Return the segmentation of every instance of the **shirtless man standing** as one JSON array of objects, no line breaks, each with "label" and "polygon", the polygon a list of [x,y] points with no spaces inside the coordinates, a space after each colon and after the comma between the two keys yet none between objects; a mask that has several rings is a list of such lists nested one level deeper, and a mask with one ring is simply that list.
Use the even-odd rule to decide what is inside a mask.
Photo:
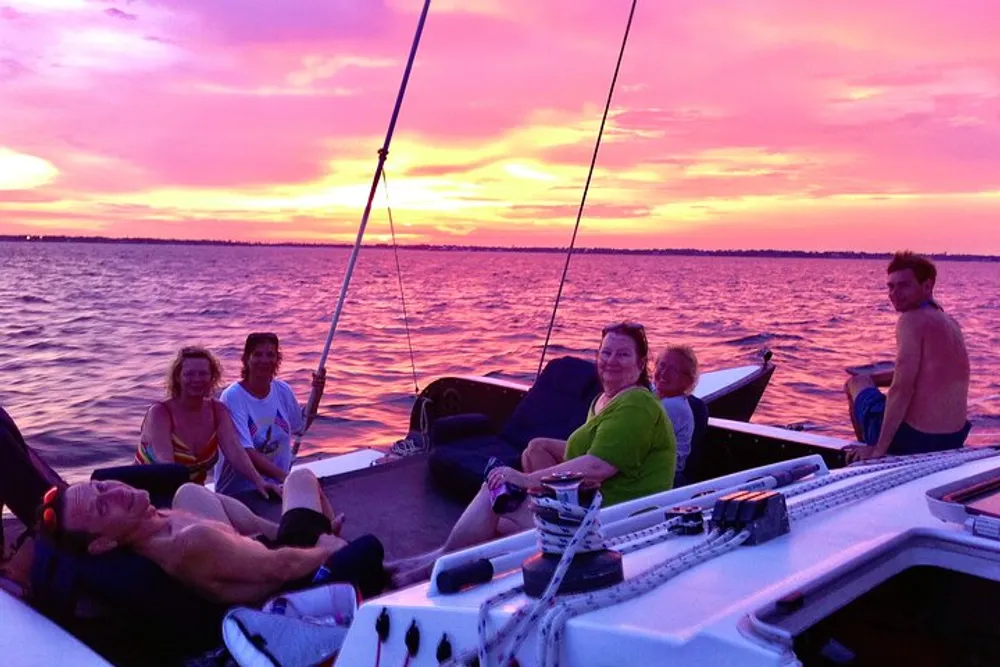
[{"label": "shirtless man standing", "polygon": [[[853,376],[846,384],[852,422],[859,441],[867,444],[847,449],[847,462],[891,455],[902,455],[962,448],[971,426],[967,419],[967,403],[970,372],[969,360],[960,326],[932,300],[937,268],[927,259],[909,252],[895,253],[888,267],[889,299],[900,314],[896,329],[897,356],[894,370],[868,375]],[[888,397],[879,391],[878,386],[888,386]]]},{"label": "shirtless man standing", "polygon": [[332,515],[316,478],[307,469],[290,472],[284,485],[282,522],[278,525],[254,515],[244,504],[195,484],[184,484],[175,495],[172,510],[159,510],[150,505],[148,493],[114,481],[95,481],[78,483],[48,491],[41,513],[41,528],[69,545],[98,555],[120,546],[129,548],[160,566],[166,573],[212,601],[228,604],[258,604],[282,590],[312,586],[318,570],[325,565],[330,572],[321,581],[350,581],[367,597],[377,593],[386,579],[381,543],[367,535],[349,544],[335,534],[344,517]]}]

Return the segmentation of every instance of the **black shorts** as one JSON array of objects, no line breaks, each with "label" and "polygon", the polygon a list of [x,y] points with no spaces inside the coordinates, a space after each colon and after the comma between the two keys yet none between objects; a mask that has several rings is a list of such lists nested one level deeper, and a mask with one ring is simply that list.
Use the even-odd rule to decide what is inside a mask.
[{"label": "black shorts", "polygon": [[[372,535],[364,535],[350,542],[327,560],[322,571],[310,576],[288,582],[282,587],[283,591],[298,590],[329,582],[348,582],[355,586],[364,598],[372,597],[382,592],[388,583],[388,576],[383,566],[384,548],[380,541]],[[331,531],[331,524],[328,518],[320,512],[305,508],[293,508],[283,515],[280,521],[276,540],[270,540],[261,535],[255,538],[270,549],[289,547],[307,548],[315,546],[320,536]]]},{"label": "black shorts", "polygon": [[275,549],[285,547],[293,547],[306,548],[315,546],[320,536],[331,532],[332,528],[330,520],[323,513],[307,508],[293,508],[282,515],[275,540],[271,540],[263,536],[257,536],[258,540],[270,549]]}]

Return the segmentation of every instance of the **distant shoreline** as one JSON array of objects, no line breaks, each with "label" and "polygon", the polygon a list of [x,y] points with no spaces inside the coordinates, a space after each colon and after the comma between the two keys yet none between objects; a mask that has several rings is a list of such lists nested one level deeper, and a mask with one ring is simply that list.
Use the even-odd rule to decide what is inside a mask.
[{"label": "distant shoreline", "polygon": [[[800,258],[821,259],[886,259],[893,253],[884,253],[849,251],[816,251],[761,249],[733,250],[709,250],[689,248],[635,249],[607,248],[575,248],[573,254],[614,255],[713,256],[726,257]],[[274,243],[245,241],[164,239],[150,238],[123,238],[55,235],[0,235],[0,242],[15,243],[79,243],[145,245],[232,246],[265,247],[342,248],[351,248],[353,244],[339,243],[280,242]],[[399,244],[398,249],[407,250],[457,252],[566,253],[566,247],[467,246],[444,244]],[[963,254],[931,253],[926,255],[936,260],[980,262],[1000,262],[1000,256]],[[390,243],[365,244],[368,249],[391,249]]]}]

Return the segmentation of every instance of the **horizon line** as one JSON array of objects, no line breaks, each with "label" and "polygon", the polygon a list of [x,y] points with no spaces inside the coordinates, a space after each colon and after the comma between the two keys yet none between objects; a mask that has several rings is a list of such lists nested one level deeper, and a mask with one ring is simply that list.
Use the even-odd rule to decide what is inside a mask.
[{"label": "horizon line", "polygon": [[[169,239],[150,237],[118,237],[29,234],[0,234],[0,242],[25,243],[80,243],[146,245],[198,245],[217,246],[353,248],[354,244],[338,242],[281,241],[277,242],[210,239]],[[814,250],[790,250],[759,248],[735,249],[663,248],[637,249],[602,247],[576,247],[572,253],[589,254],[672,255],[677,256],[745,256],[823,258],[879,258],[892,257],[893,251]],[[533,252],[546,253],[567,252],[567,246],[497,246],[446,244],[366,243],[361,246],[376,249],[390,249],[394,247],[406,250],[492,252]],[[1000,255],[943,252],[939,253],[919,253],[931,258],[959,261],[1000,261]]]}]

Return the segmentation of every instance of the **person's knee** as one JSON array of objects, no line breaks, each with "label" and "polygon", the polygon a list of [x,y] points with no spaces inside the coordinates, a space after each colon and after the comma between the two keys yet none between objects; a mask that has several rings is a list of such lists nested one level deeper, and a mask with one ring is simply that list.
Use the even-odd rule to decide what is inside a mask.
[{"label": "person's knee", "polygon": [[529,442],[529,446],[521,453],[520,458],[521,465],[522,469],[527,471],[531,466],[532,450]]},{"label": "person's knee", "polygon": [[179,507],[188,506],[192,503],[200,502],[200,500],[204,498],[205,494],[212,494],[206,488],[198,484],[189,482],[180,486],[175,493],[173,501],[173,507]]},{"label": "person's knee", "polygon": [[300,485],[310,487],[318,486],[318,479],[312,471],[306,468],[297,468],[289,473],[284,483],[286,487]]},{"label": "person's knee", "polygon": [[869,376],[865,375],[858,375],[850,377],[845,384],[845,390],[852,401],[856,399],[858,395],[865,389],[876,386]]}]

